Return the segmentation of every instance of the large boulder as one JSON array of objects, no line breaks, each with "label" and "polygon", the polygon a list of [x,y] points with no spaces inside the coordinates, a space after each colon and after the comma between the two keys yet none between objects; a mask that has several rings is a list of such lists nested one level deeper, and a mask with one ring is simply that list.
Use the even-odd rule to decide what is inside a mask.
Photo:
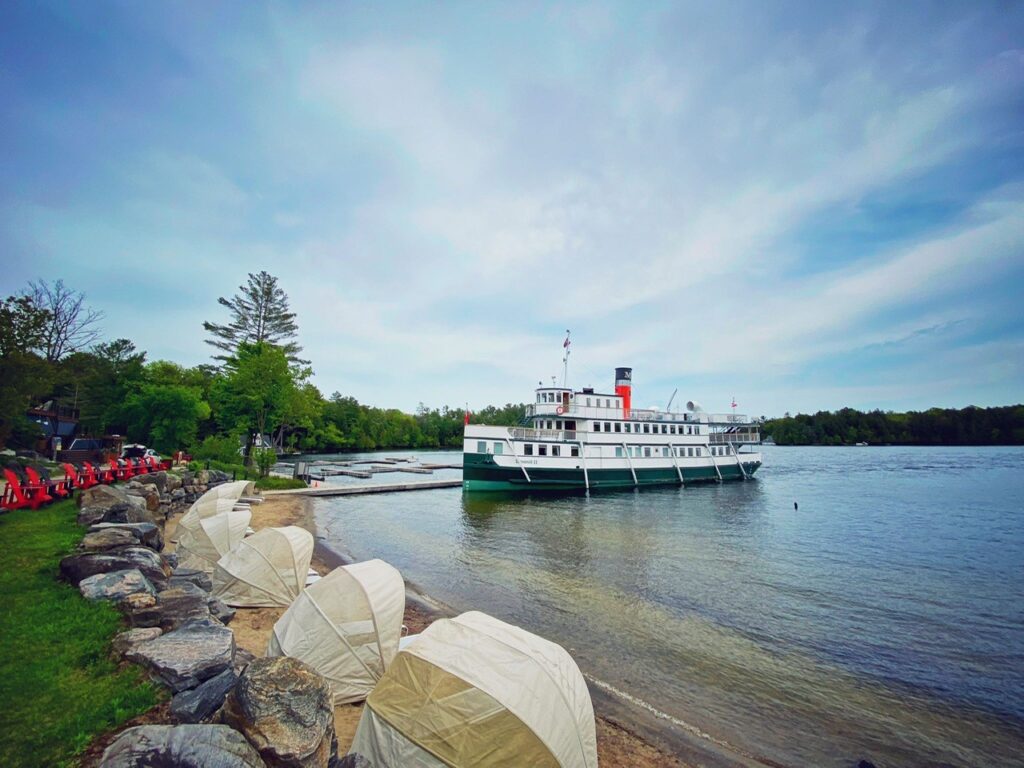
[{"label": "large boulder", "polygon": [[163,537],[160,529],[157,524],[150,522],[124,523],[118,522],[103,522],[93,525],[89,529],[89,533],[96,533],[108,530],[116,530],[128,532],[135,538],[137,542],[158,552],[163,548]]},{"label": "large boulder", "polygon": [[136,486],[128,489],[127,493],[129,497],[140,497],[144,499],[145,508],[151,512],[155,512],[159,509],[160,501],[160,493],[155,485],[136,484]]},{"label": "large boulder", "polygon": [[289,657],[260,658],[250,663],[227,698],[221,711],[221,721],[240,731],[258,751],[268,766],[284,768],[326,768],[334,750],[333,700],[330,687],[326,680],[305,663]]},{"label": "large boulder", "polygon": [[166,632],[190,622],[227,623],[211,615],[210,603],[213,601],[209,594],[192,584],[187,582],[169,586],[158,594],[152,602],[124,602],[120,606],[128,615],[130,624],[135,627],[160,627]]},{"label": "large boulder", "polygon": [[196,723],[208,720],[221,706],[230,690],[234,687],[237,677],[233,669],[229,668],[215,677],[209,679],[193,689],[181,692],[174,696],[171,702],[170,711],[172,715],[177,721],[187,723]]},{"label": "large boulder", "polygon": [[241,734],[224,725],[190,725],[149,725],[133,727],[123,731],[105,751],[100,764],[101,768],[265,768],[265,763]]},{"label": "large boulder", "polygon": [[114,527],[96,531],[91,531],[85,535],[79,544],[77,549],[89,551],[101,551],[139,544],[139,540],[134,536],[132,532]]},{"label": "large boulder", "polygon": [[104,516],[109,509],[117,505],[129,503],[127,494],[121,488],[105,485],[98,485],[82,491],[78,497],[78,504],[80,508],[78,514],[78,523],[84,525],[91,525],[102,521]]},{"label": "large boulder", "polygon": [[190,689],[230,668],[233,660],[235,649],[234,634],[230,629],[218,624],[193,622],[137,646],[127,654],[126,658],[144,666],[152,676],[166,684],[172,691],[177,692]]},{"label": "large boulder", "polygon": [[[134,524],[143,523],[156,524],[158,519],[147,507],[144,498],[129,495],[127,502],[113,506],[106,510],[100,522],[124,524]],[[131,503],[138,500],[139,504]]]},{"label": "large boulder", "polygon": [[202,570],[182,567],[178,567],[173,570],[170,580],[170,585],[173,586],[183,583],[190,583],[208,592],[212,591],[212,580],[209,574]]},{"label": "large boulder", "polygon": [[152,584],[140,570],[136,569],[122,570],[96,574],[85,578],[80,581],[78,586],[83,596],[91,600],[110,600],[116,602],[120,602],[129,595],[140,593],[157,594]]},{"label": "large boulder", "polygon": [[148,548],[135,546],[101,552],[89,552],[70,555],[60,561],[60,572],[66,580],[77,586],[82,579],[101,573],[137,568],[159,589],[166,585],[172,571],[161,556]]},{"label": "large boulder", "polygon": [[150,484],[155,485],[159,493],[163,493],[166,489],[168,476],[166,471],[158,471],[138,476],[135,479],[139,484],[144,485]]},{"label": "large boulder", "polygon": [[165,489],[167,493],[172,493],[177,490],[180,490],[183,484],[181,476],[171,473],[166,473]]},{"label": "large boulder", "polygon": [[118,503],[124,503],[127,499],[125,492],[119,487],[111,485],[105,485],[101,484],[82,490],[77,499],[79,507],[83,509],[90,507],[98,507],[105,509]]},{"label": "large boulder", "polygon": [[162,630],[157,627],[151,628],[138,628],[130,629],[115,635],[111,642],[111,646],[115,655],[122,657],[138,645],[157,638],[162,634]]}]

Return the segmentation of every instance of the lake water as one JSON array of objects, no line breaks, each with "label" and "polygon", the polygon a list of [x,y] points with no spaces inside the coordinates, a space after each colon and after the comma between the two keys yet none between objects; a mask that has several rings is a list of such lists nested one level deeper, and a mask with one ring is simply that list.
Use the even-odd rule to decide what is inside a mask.
[{"label": "lake water", "polygon": [[[316,500],[319,534],[357,559],[382,557],[427,592],[459,610],[480,609],[567,646],[593,684],[638,699],[690,730],[703,732],[738,755],[781,766],[848,766],[865,757],[880,766],[1024,766],[1024,450],[1013,448],[764,448],[765,464],[754,482],[568,496],[466,495],[459,489]],[[459,461],[460,454],[429,454],[429,459]]]}]

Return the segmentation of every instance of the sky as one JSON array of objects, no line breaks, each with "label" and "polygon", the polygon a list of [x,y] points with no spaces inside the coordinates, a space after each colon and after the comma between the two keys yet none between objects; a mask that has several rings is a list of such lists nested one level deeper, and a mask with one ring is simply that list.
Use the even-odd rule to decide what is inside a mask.
[{"label": "sky", "polygon": [[538,381],[562,380],[562,341],[571,329],[568,384],[610,389],[616,366],[633,366],[635,406],[697,400],[710,410],[772,415],[849,407],[897,410],[1019,403],[1024,396],[1024,3],[551,2],[480,3],[20,2],[0,2],[0,295],[21,291],[30,279],[63,279],[105,313],[104,336],[129,338],[150,357],[191,365],[210,361],[201,322],[227,320],[216,298],[234,294],[249,272],[270,271],[290,298],[317,387],[386,408],[530,401]]}]

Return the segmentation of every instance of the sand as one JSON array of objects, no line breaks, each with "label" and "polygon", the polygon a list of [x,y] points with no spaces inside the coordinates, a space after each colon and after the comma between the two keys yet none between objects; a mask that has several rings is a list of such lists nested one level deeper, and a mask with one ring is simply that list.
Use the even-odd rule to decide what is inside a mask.
[{"label": "sand", "polygon": [[[598,758],[601,766],[634,766],[638,768],[686,768],[686,764],[648,743],[632,732],[623,723],[614,723],[598,715],[597,724]],[[299,525],[315,533],[311,498],[293,495],[271,495],[261,504],[253,507],[252,527],[258,529],[269,526]],[[285,609],[239,609],[230,625],[235,632],[237,645],[258,656],[264,655],[273,624]],[[362,709],[362,703],[335,707],[335,722],[340,754],[344,754],[352,742]],[[414,601],[407,601],[404,623],[412,634],[421,632],[439,615]],[[318,543],[311,566],[323,575],[340,563],[338,556]]]}]

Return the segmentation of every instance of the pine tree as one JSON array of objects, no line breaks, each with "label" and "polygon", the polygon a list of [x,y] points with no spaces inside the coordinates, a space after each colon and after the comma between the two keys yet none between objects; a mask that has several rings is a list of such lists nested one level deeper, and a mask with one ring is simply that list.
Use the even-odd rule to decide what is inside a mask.
[{"label": "pine tree", "polygon": [[267,343],[280,347],[285,353],[290,362],[304,364],[309,363],[296,357],[302,348],[293,340],[298,332],[294,313],[289,311],[288,297],[282,289],[277,286],[277,278],[264,271],[256,275],[249,273],[246,285],[238,287],[240,292],[230,300],[220,297],[217,302],[230,310],[232,317],[227,326],[205,321],[202,326],[212,336],[205,341],[224,353],[215,355],[215,359],[226,361],[233,355],[242,343],[254,344]]}]

